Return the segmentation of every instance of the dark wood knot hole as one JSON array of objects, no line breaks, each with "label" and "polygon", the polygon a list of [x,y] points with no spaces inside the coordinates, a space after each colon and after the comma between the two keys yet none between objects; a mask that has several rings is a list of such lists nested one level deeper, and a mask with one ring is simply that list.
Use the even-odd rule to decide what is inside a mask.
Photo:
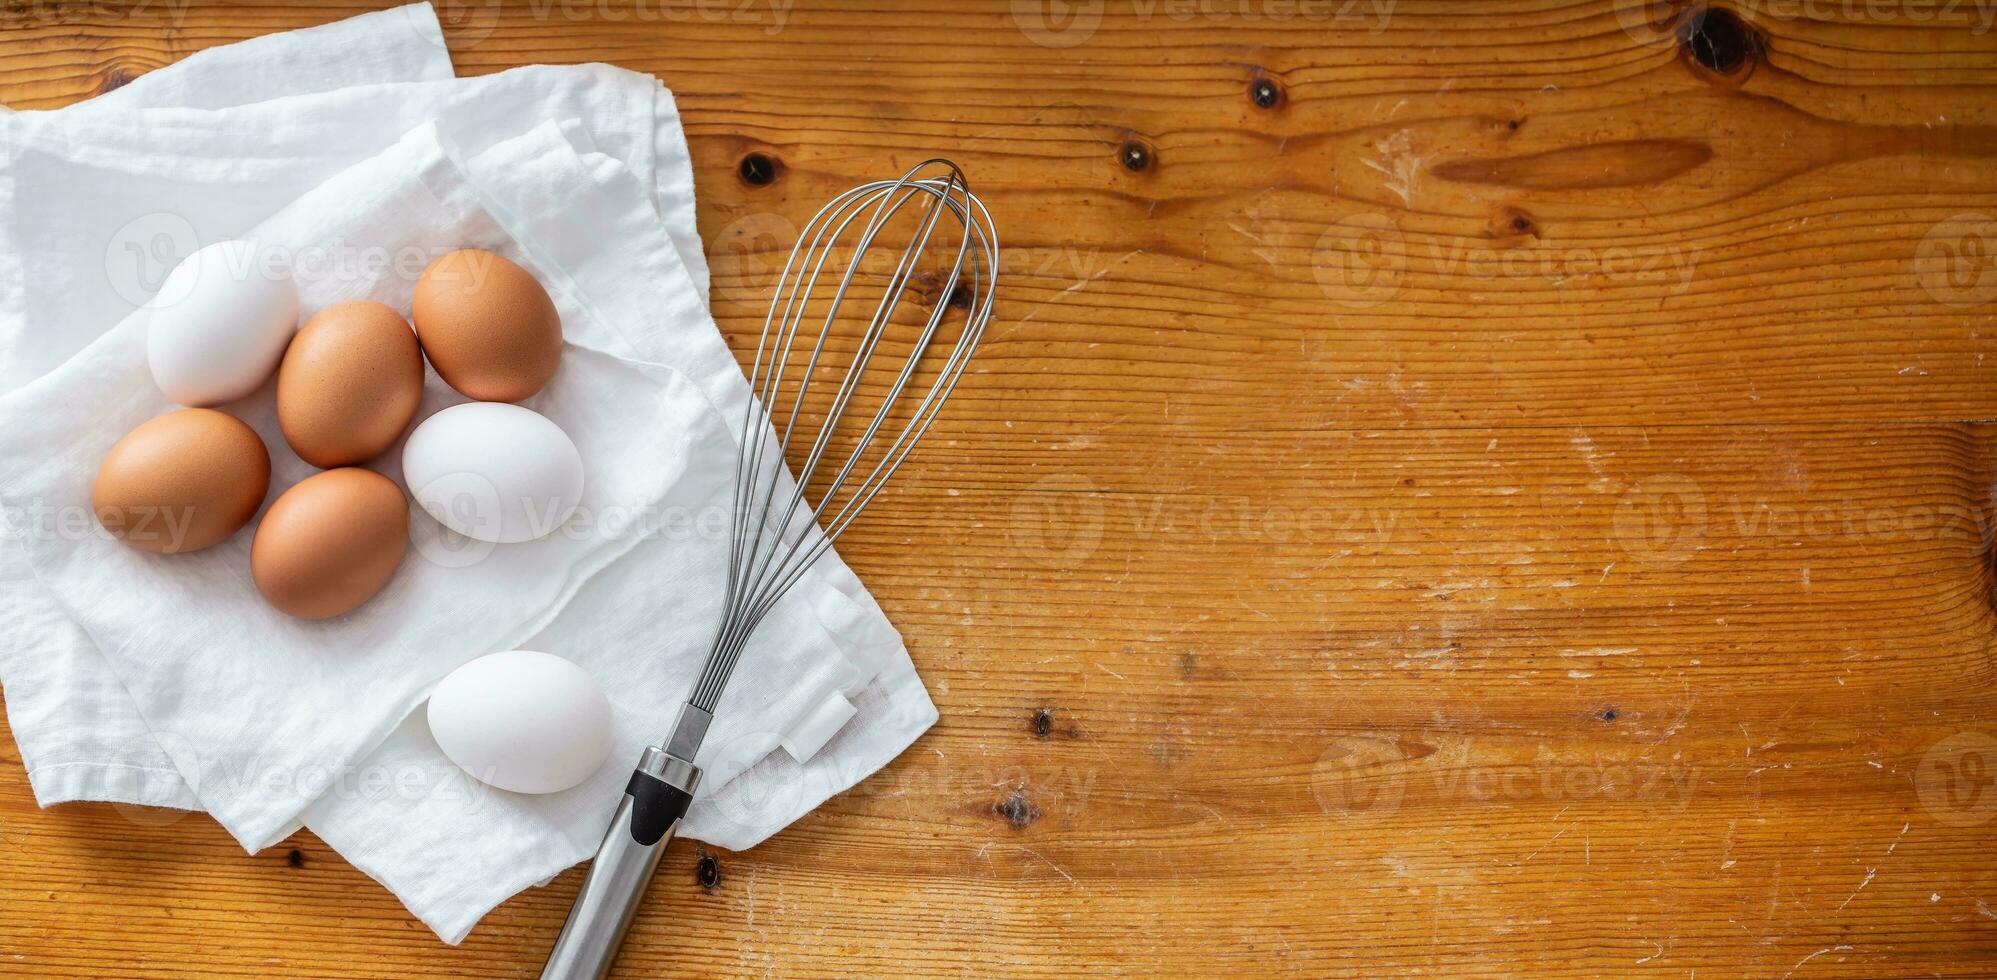
[{"label": "dark wood knot hole", "polygon": [[753,152],[743,157],[738,166],[738,173],[743,182],[752,186],[761,186],[768,185],[776,179],[779,173],[780,165],[776,159],[767,153]]},{"label": "dark wood knot hole", "polygon": [[1733,12],[1722,8],[1708,8],[1694,11],[1686,19],[1680,31],[1680,43],[1692,59],[1709,70],[1722,75],[1734,74],[1755,57],[1760,47],[1758,35]]},{"label": "dark wood knot hole", "polygon": [[1143,172],[1153,164],[1153,152],[1141,142],[1134,140],[1124,142],[1119,151],[1119,160],[1126,169],[1133,172]]},{"label": "dark wood knot hole", "polygon": [[1282,101],[1283,92],[1274,80],[1264,77],[1254,79],[1249,88],[1249,95],[1252,102],[1257,108],[1270,109],[1275,107]]}]

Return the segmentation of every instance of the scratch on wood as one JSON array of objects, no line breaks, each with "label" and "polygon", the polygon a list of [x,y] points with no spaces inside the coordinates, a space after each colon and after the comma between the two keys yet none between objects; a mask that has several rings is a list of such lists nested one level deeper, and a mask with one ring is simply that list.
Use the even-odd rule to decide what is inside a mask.
[{"label": "scratch on wood", "polygon": [[1786,980],[1813,959],[1826,953],[1837,951],[1849,951],[1854,948],[1848,944],[1840,944],[1818,950],[1802,958],[1783,975],[1781,980]]},{"label": "scratch on wood", "polygon": [[1842,912],[1845,907],[1873,880],[1877,873],[1877,868],[1868,868],[1865,877],[1853,891],[1833,912]]}]

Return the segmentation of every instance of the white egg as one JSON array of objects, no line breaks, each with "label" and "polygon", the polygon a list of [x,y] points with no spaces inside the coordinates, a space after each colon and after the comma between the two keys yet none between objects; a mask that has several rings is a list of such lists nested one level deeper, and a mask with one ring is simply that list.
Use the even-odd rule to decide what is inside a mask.
[{"label": "white egg", "polygon": [[570,661],[545,653],[518,650],[486,655],[457,668],[437,685],[428,703],[427,718],[434,739],[448,758],[473,777],[498,788],[521,793],[556,793],[581,784],[603,765],[613,745],[612,711],[603,690],[587,672]]},{"label": "white egg", "polygon": [[146,304],[148,320],[147,354],[151,372],[160,390],[179,404],[201,407],[220,405],[253,392],[273,374],[298,324],[299,299],[286,262],[248,241],[230,240],[210,244],[187,257],[170,272],[158,292]]},{"label": "white egg", "polygon": [[576,510],[585,482],[582,460],[572,440],[554,422],[526,408],[506,403],[473,402],[446,408],[422,422],[408,437],[402,458],[405,481],[418,503],[439,523],[472,539],[496,543],[515,543],[543,537],[561,526]]}]

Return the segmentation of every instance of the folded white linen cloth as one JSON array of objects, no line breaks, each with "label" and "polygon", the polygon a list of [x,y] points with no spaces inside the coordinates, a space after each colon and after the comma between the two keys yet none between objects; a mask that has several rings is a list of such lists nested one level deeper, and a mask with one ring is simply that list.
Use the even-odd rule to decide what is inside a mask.
[{"label": "folded white linen cloth", "polygon": [[[22,219],[13,202],[23,193],[79,219],[118,229],[158,210],[159,201],[226,204],[228,183],[214,181],[171,187],[169,197],[146,199],[139,210],[124,212],[104,202],[123,180],[120,171],[50,168],[56,180],[21,187],[17,161],[29,145],[10,127],[28,121],[122,109],[230,105],[361,85],[448,80],[453,72],[433,8],[422,2],[304,30],[277,34],[205,50],[103,95],[60,110],[0,117],[0,336],[13,337],[32,328],[49,336],[31,352],[19,344],[0,343],[0,391],[42,375],[138,306],[105,284],[115,245],[66,221],[53,230]],[[138,714],[136,706],[86,635],[48,598],[19,551],[0,542],[0,680],[5,682],[10,723],[37,798],[44,805],[75,799],[194,809],[199,805]],[[29,264],[40,274],[76,284],[68,296],[52,289],[46,308],[27,308],[23,288]],[[124,243],[137,246],[153,287],[163,275],[154,243],[135,227]],[[109,313],[65,307],[64,301],[107,302]],[[285,200],[311,186],[298,182]]]},{"label": "folded white linen cloth", "polygon": [[[0,391],[41,376],[138,307],[178,258],[209,242],[234,235],[336,172],[378,151],[413,126],[449,107],[467,146],[518,130],[517,120],[577,118],[641,177],[700,291],[706,288],[705,265],[694,224],[690,162],[671,96],[655,78],[600,66],[536,67],[455,83],[434,11],[427,2],[208,50],[68,109],[0,117],[0,362]],[[186,807],[195,806],[89,644],[32,585],[14,552],[0,548],[0,675],[8,682],[8,709],[39,800],[91,799]],[[237,92],[258,102],[233,112],[217,99]],[[190,111],[174,104],[189,98],[209,111]],[[322,92],[314,84],[350,86]]]},{"label": "folded white linen cloth", "polygon": [[[149,311],[137,312],[49,375],[0,399],[0,501],[38,579],[107,656],[154,731],[173,732],[194,754],[169,752],[209,812],[251,850],[270,845],[316,794],[280,779],[220,778],[231,774],[294,774],[313,766],[348,766],[385,738],[445,672],[485,652],[514,648],[551,621],[581,584],[639,541],[632,517],[712,509],[728,478],[732,441],[712,404],[675,370],[638,371],[603,353],[614,328],[551,281],[567,345],[556,376],[526,404],[563,427],[582,454],[585,472],[579,517],[597,522],[579,533],[576,521],[533,541],[454,556],[420,508],[411,518],[418,560],[406,561],[383,591],[356,611],[321,623],[296,620],[262,603],[247,576],[250,534],[189,555],[159,556],[138,551],[87,525],[92,477],[110,446],[140,423],[175,407],[151,382],[144,343]],[[292,265],[303,317],[342,301],[367,298],[408,310],[417,271],[455,246],[517,252],[428,126],[307,193],[252,232],[260,251]],[[271,499],[317,470],[283,448],[268,390],[227,406],[272,446]],[[466,401],[430,373],[419,416]],[[399,479],[399,450],[390,450],[373,467]]]},{"label": "folded white linen cloth", "polygon": [[[671,96],[655,78],[601,66],[532,68],[455,82],[432,7],[419,4],[210,50],[70,109],[0,118],[0,219],[8,247],[0,247],[0,390],[39,377],[139,306],[177,259],[206,243],[234,235],[336,172],[368,156],[446,108],[467,145],[476,146],[526,119],[579,117],[650,182],[656,208],[672,218],[675,246],[697,257],[690,165]],[[40,800],[109,799],[169,806],[194,806],[85,640],[31,584],[13,552],[0,553],[0,676],[8,680],[10,712]],[[246,107],[221,106],[215,93],[255,93],[262,100]],[[281,68],[301,64],[300,78],[349,87],[319,92]],[[178,97],[201,97],[207,109],[191,110],[171,104]],[[688,264],[705,290],[705,264]],[[72,655],[51,657],[51,645]]]},{"label": "folded white linen cloth", "polygon": [[[599,99],[580,98],[582,114],[560,129],[502,141],[508,120],[490,107],[533,94],[534,87],[475,82],[501,101],[443,96],[438,128],[486,149],[424,172],[462,182],[514,237],[504,241],[571,303],[598,306],[586,322],[623,324],[592,338],[607,350],[679,364],[715,403],[746,398],[746,386],[695,297],[706,278],[691,220],[691,176],[669,96],[648,77],[654,126],[645,141]],[[782,685],[739,683],[703,762],[710,770],[685,832],[732,848],[751,845],[887,762],[934,721],[934,711],[892,629],[845,566],[832,559],[791,605],[800,622],[765,626],[742,676],[785,679]],[[622,781],[613,774],[557,797],[529,798],[450,783],[451,769],[412,716],[368,757],[331,766],[289,795],[311,804],[300,817],[351,861],[382,880],[447,940],[456,941],[492,904],[590,853],[615,794],[594,783]],[[200,778],[213,762],[180,732],[148,733],[115,680],[75,653],[97,651],[75,627],[40,603],[14,601],[23,582],[0,580],[5,640],[28,637],[42,663],[29,671],[17,643],[0,642],[0,671],[15,732],[42,801],[88,798],[187,806],[196,801],[186,782],[159,766],[161,741],[195,774],[203,796],[229,791]],[[653,538],[613,563],[532,641],[548,649],[565,642],[614,652],[599,664],[580,651],[557,651],[615,674],[606,684],[620,689],[622,659],[641,654],[637,674],[658,679],[649,698],[619,700],[620,753],[660,736],[692,674],[701,626],[644,615],[664,595],[676,610],[699,605],[678,595],[690,580],[665,557],[674,542]],[[331,166],[300,139],[289,171],[254,154],[260,143],[219,111],[201,121],[173,120],[169,137],[211,127],[237,136],[210,144],[216,159],[170,158],[148,175],[193,174],[176,189],[213,199],[238,170],[275,186]],[[344,776],[392,771],[437,774],[433,792],[411,794],[402,781],[386,796]],[[100,145],[65,127],[57,140],[9,139],[7,148],[52,153]],[[31,355],[82,345],[92,333],[72,319],[56,319],[74,337],[25,346]],[[17,220],[2,225],[1,255],[47,231]],[[203,238],[234,235],[246,224],[240,215],[202,229]],[[0,371],[35,361],[16,344]],[[402,22],[435,25],[425,6]],[[591,67],[592,83],[627,74]],[[418,29],[404,34],[428,46],[435,34]],[[90,189],[58,180],[41,190]],[[575,202],[568,218],[550,199]],[[96,163],[118,164],[117,153],[104,153]],[[602,234],[576,235],[583,221]],[[338,24],[319,33],[338,42]],[[258,126],[285,118],[264,112]],[[227,61],[222,48],[206,67]],[[564,71],[529,69],[508,76]]]}]

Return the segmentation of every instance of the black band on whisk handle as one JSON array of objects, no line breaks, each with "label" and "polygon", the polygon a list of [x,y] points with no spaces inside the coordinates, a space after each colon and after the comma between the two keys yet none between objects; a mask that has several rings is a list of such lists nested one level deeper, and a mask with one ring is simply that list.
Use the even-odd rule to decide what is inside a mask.
[{"label": "black band on whisk handle", "polygon": [[634,771],[541,975],[544,980],[601,980],[608,976],[645,891],[689,807],[700,770],[652,746]]}]

